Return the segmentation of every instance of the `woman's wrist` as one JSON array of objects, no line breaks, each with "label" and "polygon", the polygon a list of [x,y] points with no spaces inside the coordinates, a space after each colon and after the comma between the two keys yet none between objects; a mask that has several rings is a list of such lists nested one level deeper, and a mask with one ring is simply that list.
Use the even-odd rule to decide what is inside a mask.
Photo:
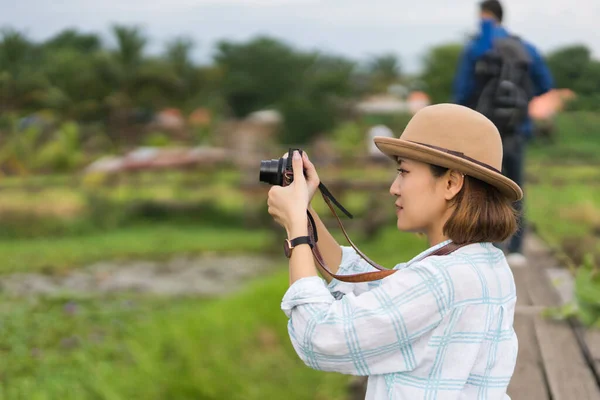
[{"label": "woman's wrist", "polygon": [[291,239],[301,236],[308,236],[308,225],[307,227],[308,221],[306,215],[302,216],[304,217],[299,217],[293,221],[287,229],[288,233],[288,238]]}]

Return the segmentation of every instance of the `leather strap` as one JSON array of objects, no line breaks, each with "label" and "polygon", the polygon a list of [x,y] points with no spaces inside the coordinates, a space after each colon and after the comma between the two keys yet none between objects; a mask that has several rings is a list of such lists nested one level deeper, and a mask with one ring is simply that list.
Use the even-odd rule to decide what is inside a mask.
[{"label": "leather strap", "polygon": [[308,244],[311,248],[313,247],[315,242],[314,239],[309,236],[300,236],[288,241],[291,245],[291,249],[292,249],[301,244]]},{"label": "leather strap", "polygon": [[[399,270],[389,269],[381,266],[371,260],[363,253],[358,249],[350,239],[344,227],[331,203],[332,199],[351,219],[352,217],[333,197],[329,191],[325,189],[321,193],[326,203],[337,220],[340,227],[345,237],[351,246],[352,246],[359,256],[379,271],[346,275],[338,275],[331,272],[327,267],[318,248],[317,240],[318,242],[317,231],[314,220],[309,211],[307,211],[308,217],[308,229],[309,235],[314,244],[312,250],[314,257],[326,273],[335,279],[346,282],[368,282],[382,279],[398,271]],[[449,254],[468,244],[458,245],[452,242],[421,259],[423,259],[429,256],[441,256]],[[320,184],[319,189],[324,188],[324,185]]]}]

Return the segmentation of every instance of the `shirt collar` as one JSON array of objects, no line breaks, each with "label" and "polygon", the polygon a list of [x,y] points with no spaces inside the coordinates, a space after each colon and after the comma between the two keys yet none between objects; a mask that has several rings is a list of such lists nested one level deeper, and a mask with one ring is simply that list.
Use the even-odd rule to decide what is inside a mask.
[{"label": "shirt collar", "polygon": [[417,261],[427,256],[436,251],[442,247],[452,242],[453,241],[449,239],[447,240],[442,242],[434,246],[433,246],[422,252],[413,258],[408,262],[407,262],[405,266],[408,266]]}]

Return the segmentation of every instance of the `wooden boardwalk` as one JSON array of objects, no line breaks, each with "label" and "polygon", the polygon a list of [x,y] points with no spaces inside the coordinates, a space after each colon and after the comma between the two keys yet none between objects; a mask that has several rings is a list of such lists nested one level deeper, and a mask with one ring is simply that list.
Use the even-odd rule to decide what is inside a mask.
[{"label": "wooden boardwalk", "polygon": [[541,309],[561,304],[561,299],[557,291],[553,286],[547,271],[555,266],[556,262],[543,244],[535,237],[529,236],[526,242],[525,254],[528,260],[528,266],[521,268],[513,268],[518,294],[518,299],[514,325],[519,339],[519,351],[516,369],[508,391],[511,400],[600,400],[600,392],[598,374],[600,370],[600,333],[596,331],[588,331],[568,322],[556,322],[539,317]]}]

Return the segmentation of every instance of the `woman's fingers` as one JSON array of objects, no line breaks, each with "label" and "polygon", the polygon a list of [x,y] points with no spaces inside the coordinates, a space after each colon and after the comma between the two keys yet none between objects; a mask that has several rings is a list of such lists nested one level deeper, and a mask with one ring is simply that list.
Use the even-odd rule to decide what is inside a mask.
[{"label": "woman's fingers", "polygon": [[319,180],[314,164],[310,161],[306,153],[303,153],[303,161],[304,167],[306,171],[307,181],[311,183],[317,183]]}]

